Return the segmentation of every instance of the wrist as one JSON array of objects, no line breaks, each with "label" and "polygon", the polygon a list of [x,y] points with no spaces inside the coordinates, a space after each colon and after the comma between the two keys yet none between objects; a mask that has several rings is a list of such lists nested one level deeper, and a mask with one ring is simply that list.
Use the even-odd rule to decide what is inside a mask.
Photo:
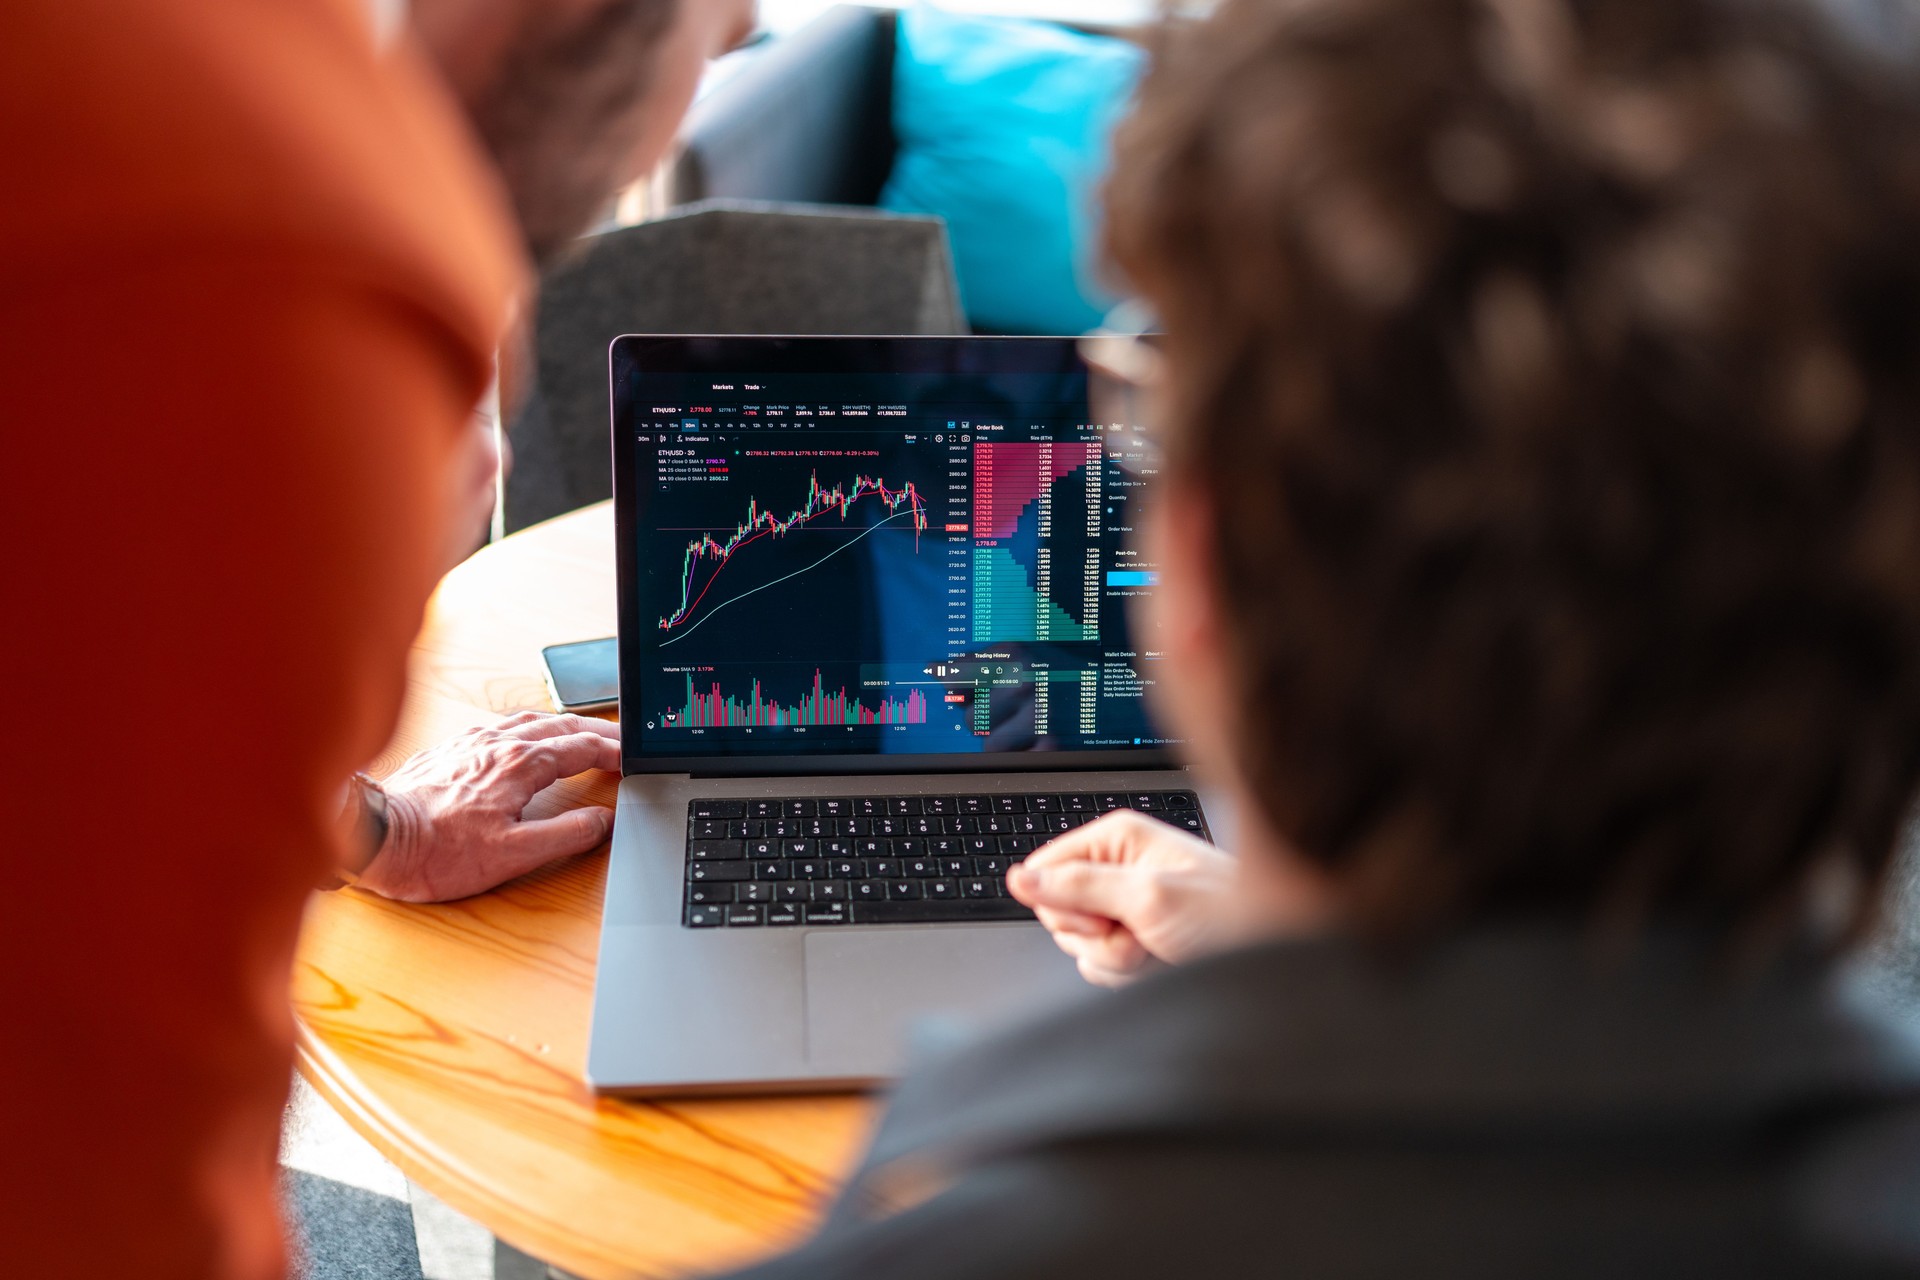
[{"label": "wrist", "polygon": [[403,792],[386,792],[385,839],[358,876],[358,884],[385,897],[398,900],[428,900],[420,886],[415,885],[412,871],[420,841],[422,817],[415,802]]}]

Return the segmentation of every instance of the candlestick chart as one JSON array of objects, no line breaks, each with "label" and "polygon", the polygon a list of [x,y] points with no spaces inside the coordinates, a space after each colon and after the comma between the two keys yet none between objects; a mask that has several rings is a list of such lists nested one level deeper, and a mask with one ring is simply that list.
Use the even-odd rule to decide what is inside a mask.
[{"label": "candlestick chart", "polygon": [[[678,606],[657,621],[660,631],[685,634],[726,605],[816,567],[874,530],[897,521],[913,530],[916,541],[928,528],[927,503],[911,480],[893,488],[883,478],[857,475],[852,483],[823,487],[816,471],[810,478],[806,499],[784,516],[763,505],[757,495],[749,498],[745,516],[724,538],[706,531],[686,545],[681,565]],[[852,539],[835,544],[818,559],[771,580],[758,583],[740,582],[738,591],[713,594],[725,571],[749,546],[787,538],[825,516],[836,515],[843,526],[856,506],[867,501],[887,513],[859,530]]]}]

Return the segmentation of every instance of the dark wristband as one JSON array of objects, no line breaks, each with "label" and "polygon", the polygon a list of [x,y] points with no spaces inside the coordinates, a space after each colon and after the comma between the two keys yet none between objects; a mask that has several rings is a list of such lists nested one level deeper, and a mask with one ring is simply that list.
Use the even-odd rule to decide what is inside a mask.
[{"label": "dark wristband", "polygon": [[360,854],[357,864],[347,869],[350,875],[357,875],[366,870],[380,853],[386,842],[390,825],[388,796],[379,782],[365,773],[357,773],[352,777],[359,800],[359,818],[357,829],[361,838]]}]

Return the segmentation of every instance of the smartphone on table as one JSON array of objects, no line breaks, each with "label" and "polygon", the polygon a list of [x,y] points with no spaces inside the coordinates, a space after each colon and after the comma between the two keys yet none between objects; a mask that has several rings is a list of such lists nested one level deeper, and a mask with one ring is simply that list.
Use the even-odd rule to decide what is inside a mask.
[{"label": "smartphone on table", "polygon": [[610,638],[549,646],[541,650],[547,685],[554,705],[562,712],[582,712],[612,709],[618,706],[618,664],[616,639]]}]

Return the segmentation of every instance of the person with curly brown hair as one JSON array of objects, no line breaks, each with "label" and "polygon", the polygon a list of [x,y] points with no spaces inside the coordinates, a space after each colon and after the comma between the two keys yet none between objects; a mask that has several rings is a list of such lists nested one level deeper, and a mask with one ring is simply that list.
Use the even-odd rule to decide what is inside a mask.
[{"label": "person with curly brown hair", "polygon": [[1133,815],[1114,815],[1041,849],[1009,877],[1089,978],[1124,990],[941,1059],[903,1083],[863,1168],[818,1238],[755,1276],[1819,1276],[1920,1274],[1920,1046],[1909,1011],[1878,1002],[1854,966],[1920,779],[1920,80],[1855,50],[1811,7],[1763,0],[1225,0],[1205,19],[1170,22],[1118,151],[1108,195],[1110,255],[1165,325],[1159,343],[1102,343],[1102,363],[1135,382],[1166,454],[1144,540],[1162,572],[1163,715],[1240,817],[1235,857]]}]

